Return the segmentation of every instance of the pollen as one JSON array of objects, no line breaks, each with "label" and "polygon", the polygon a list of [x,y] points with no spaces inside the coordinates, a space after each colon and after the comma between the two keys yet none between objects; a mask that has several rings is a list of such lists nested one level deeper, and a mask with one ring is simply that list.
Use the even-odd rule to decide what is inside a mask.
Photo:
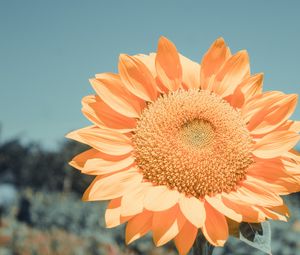
[{"label": "pollen", "polygon": [[251,138],[240,113],[219,96],[207,91],[195,89],[186,90],[179,90],[162,95],[153,103],[149,104],[144,110],[137,124],[136,132],[133,136],[134,154],[138,167],[142,173],[145,180],[157,185],[165,185],[182,193],[202,198],[206,195],[212,195],[222,192],[229,192],[236,189],[240,181],[245,179],[247,169],[253,161],[250,154]]}]

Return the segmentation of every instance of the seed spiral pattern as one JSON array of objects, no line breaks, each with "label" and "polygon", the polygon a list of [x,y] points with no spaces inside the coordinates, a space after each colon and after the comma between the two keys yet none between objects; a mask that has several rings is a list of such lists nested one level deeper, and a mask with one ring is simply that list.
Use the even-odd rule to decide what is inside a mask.
[{"label": "seed spiral pattern", "polygon": [[142,114],[133,137],[136,162],[143,175],[144,179],[158,185],[165,185],[172,189],[176,189],[180,192],[200,198],[222,192],[229,192],[235,189],[240,181],[244,179],[247,169],[252,162],[250,151],[251,139],[245,124],[239,113],[224,100],[211,92],[195,89],[186,90],[179,90],[162,95],[153,103],[149,104]]}]

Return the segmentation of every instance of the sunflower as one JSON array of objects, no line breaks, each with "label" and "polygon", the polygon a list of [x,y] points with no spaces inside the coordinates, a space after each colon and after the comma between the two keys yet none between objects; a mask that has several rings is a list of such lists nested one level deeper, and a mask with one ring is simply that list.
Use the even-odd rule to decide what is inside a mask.
[{"label": "sunflower", "polygon": [[146,55],[141,54],[132,56],[121,54],[119,59],[118,74],[108,73],[98,74],[89,80],[97,94],[84,97],[82,101],[82,112],[94,125],[68,133],[67,137],[93,147],[77,156],[69,163],[83,173],[96,176],[83,195],[84,201],[110,200],[105,215],[106,226],[110,228],[126,223],[126,242],[130,243],[152,230],[154,243],[158,246],[162,245],[173,239],[180,254],[187,254],[194,242],[198,232],[201,231],[207,240],[214,246],[223,246],[229,235],[228,222],[261,222],[271,219],[286,221],[289,214],[281,196],[300,190],[300,157],[293,149],[299,140],[300,122],[289,120],[297,104],[297,94],[287,94],[277,91],[262,92],[263,73],[250,75],[248,53],[244,50],[232,54],[222,38],[217,39],[203,57],[201,65],[179,54],[174,44],[164,37],[160,37],[157,52]]}]

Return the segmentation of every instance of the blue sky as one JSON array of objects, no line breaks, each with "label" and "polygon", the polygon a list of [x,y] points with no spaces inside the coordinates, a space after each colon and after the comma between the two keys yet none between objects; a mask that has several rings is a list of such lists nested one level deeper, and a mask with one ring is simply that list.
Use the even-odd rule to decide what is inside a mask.
[{"label": "blue sky", "polygon": [[[129,1],[71,0],[67,1],[19,0],[0,0],[0,122],[2,126],[1,139],[8,139],[15,136],[21,137],[24,142],[33,140],[40,142],[47,148],[55,148],[68,131],[82,127],[89,123],[81,114],[81,97],[93,93],[88,79],[97,73],[117,70],[117,60],[120,53],[136,54],[155,51],[159,36],[164,35],[173,41],[181,53],[198,62],[213,41],[220,36],[224,37],[233,52],[246,48],[250,56],[252,73],[265,72],[264,90],[281,90],[287,93],[300,93],[300,14],[300,1],[295,0],[285,1],[263,1],[259,0],[245,1],[177,1],[173,0],[155,1]],[[300,109],[298,105],[293,119],[300,119]]]}]

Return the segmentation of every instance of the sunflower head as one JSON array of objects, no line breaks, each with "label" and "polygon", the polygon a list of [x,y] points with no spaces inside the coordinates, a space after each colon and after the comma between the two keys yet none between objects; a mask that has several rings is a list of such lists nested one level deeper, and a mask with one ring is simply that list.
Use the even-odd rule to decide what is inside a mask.
[{"label": "sunflower head", "polygon": [[232,54],[222,38],[217,39],[203,57],[201,64],[192,61],[180,54],[173,43],[162,36],[158,43],[157,52],[146,55],[119,55],[119,74],[101,73],[90,81],[97,94],[84,97],[82,101],[82,112],[94,125],[71,132],[67,137],[89,145],[93,147],[77,156],[69,163],[83,173],[96,176],[82,198],[89,201],[102,200],[110,200],[105,217],[107,227],[113,227],[126,222],[126,242],[129,243],[151,231],[156,245],[162,245],[173,239],[180,254],[187,254],[193,244],[199,230],[210,243],[216,246],[223,246],[229,235],[228,221],[238,226],[239,222],[262,222],[268,219],[286,220],[288,211],[280,196],[300,190],[299,175],[300,156],[293,149],[299,140],[300,122],[289,120],[296,106],[297,98],[295,94],[287,95],[278,91],[262,92],[263,74],[250,74],[249,60],[246,50]]}]

